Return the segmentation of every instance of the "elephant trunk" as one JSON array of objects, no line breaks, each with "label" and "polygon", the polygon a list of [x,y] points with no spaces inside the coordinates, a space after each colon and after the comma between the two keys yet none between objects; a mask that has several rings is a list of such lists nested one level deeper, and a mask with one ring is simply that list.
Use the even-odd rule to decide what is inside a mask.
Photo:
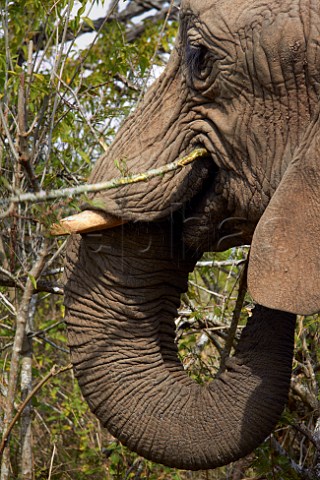
[{"label": "elephant trunk", "polygon": [[132,450],[151,460],[173,467],[192,470],[214,468],[231,462],[249,453],[271,432],[281,413],[287,397],[291,373],[295,319],[294,315],[257,306],[242,334],[235,356],[228,361],[226,371],[216,380],[204,386],[200,386],[186,375],[177,355],[174,320],[180,300],[180,294],[187,289],[188,272],[193,270],[198,255],[183,251],[181,243],[167,223],[150,225],[127,225],[108,231],[72,237],[69,244],[66,271],[67,276],[66,297],[68,336],[74,366],[82,391],[92,410],[113,435]]}]

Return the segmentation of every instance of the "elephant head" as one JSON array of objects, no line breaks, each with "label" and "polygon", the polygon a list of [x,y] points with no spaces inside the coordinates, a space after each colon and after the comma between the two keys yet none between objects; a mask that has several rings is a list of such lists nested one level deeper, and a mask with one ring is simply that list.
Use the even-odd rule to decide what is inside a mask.
[{"label": "elephant head", "polygon": [[[117,218],[118,227],[70,237],[67,250],[65,298],[68,335],[74,367],[84,395],[93,411],[112,434],[141,455],[160,463],[186,469],[213,468],[230,462],[250,452],[271,432],[285,404],[290,381],[295,315],[320,311],[320,171],[319,166],[320,20],[320,2],[293,0],[273,0],[267,3],[261,0],[182,0],[180,14],[180,27],[174,50],[165,71],[150,89],[141,105],[122,126],[113,144],[96,165],[89,181],[93,183],[119,176],[116,160],[124,165],[128,173],[136,173],[167,164],[200,146],[207,150],[207,155],[184,168],[148,181],[94,194],[90,206]],[[216,251],[251,242],[248,278],[249,289],[257,305],[242,335],[234,357],[229,360],[226,371],[217,379],[202,387],[189,380],[178,360],[174,337],[174,322],[181,294],[187,289],[188,275],[204,251]]]}]

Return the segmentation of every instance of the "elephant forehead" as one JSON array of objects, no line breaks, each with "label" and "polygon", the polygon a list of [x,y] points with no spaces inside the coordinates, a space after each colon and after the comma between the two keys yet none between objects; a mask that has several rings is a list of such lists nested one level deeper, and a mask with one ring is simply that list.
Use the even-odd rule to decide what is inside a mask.
[{"label": "elephant forehead", "polygon": [[[289,1],[273,2],[267,4],[263,2],[254,2],[242,12],[237,21],[237,33],[242,50],[245,54],[246,64],[251,78],[256,77],[261,86],[281,97],[286,97],[290,91],[297,92],[306,96],[312,95],[308,88],[319,89],[319,71],[320,67],[319,48],[319,34],[320,6],[319,2],[293,0]],[[309,93],[303,93],[307,89]]]},{"label": "elephant forehead", "polygon": [[[207,44],[208,48],[215,48],[223,53],[221,64],[235,65],[231,70],[235,82],[234,72],[239,80],[243,76],[241,80],[250,91],[252,84],[252,78],[259,88],[255,95],[259,95],[260,88],[264,89],[280,97],[286,97],[289,91],[304,88],[306,83],[318,92],[320,77],[320,50],[319,46],[320,26],[320,2],[311,0],[276,0],[267,2],[263,0],[232,0],[216,1],[200,0],[196,1],[184,0],[182,4],[182,21],[186,18],[191,19],[182,23],[195,38]],[[199,32],[195,36],[194,31]]]},{"label": "elephant forehead", "polygon": [[309,38],[315,34],[310,27],[312,23],[318,24],[319,16],[319,5],[318,1],[310,17],[310,1],[296,1],[273,2],[266,4],[263,2],[253,2],[251,6],[246,6],[238,16],[235,27],[235,32],[243,36],[250,37],[252,41],[259,44],[264,50],[267,57],[284,59],[285,52],[291,57],[304,48]]},{"label": "elephant forehead", "polygon": [[268,9],[271,12],[276,14],[279,12],[289,12],[296,7],[302,9],[304,4],[310,12],[316,5],[316,0],[306,0],[301,2],[300,0],[268,0],[270,1],[262,0],[181,0],[181,9],[183,12],[187,11],[191,11],[199,17],[206,16],[207,18],[210,11],[214,14],[218,12],[223,13],[232,20],[233,19],[237,19],[243,12],[248,11],[254,12]]},{"label": "elephant forehead", "polygon": [[[277,21],[277,27],[281,25],[287,34],[297,22],[304,26],[304,35],[309,36],[308,28],[313,18],[318,25],[319,15],[319,2],[314,0],[275,0],[271,1],[257,0],[182,0],[181,5],[181,15],[193,15],[197,24],[202,25],[214,36],[219,34],[219,30],[230,35],[236,35],[240,31],[260,27],[265,28]],[[276,43],[277,37],[273,36],[269,41]],[[279,29],[278,35],[284,34]]]}]

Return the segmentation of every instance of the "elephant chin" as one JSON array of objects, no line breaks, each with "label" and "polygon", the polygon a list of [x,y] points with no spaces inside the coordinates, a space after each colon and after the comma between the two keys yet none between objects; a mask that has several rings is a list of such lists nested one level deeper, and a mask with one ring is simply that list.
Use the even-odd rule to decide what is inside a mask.
[{"label": "elephant chin", "polygon": [[179,233],[182,229],[164,221],[152,224],[128,224],[106,231],[71,236],[67,251],[65,297],[67,329],[73,364],[83,393],[92,410],[113,435],[132,450],[153,461],[173,467],[193,470],[214,468],[231,462],[249,453],[269,435],[278,420],[287,398],[291,372],[295,319],[294,315],[257,306],[244,329],[234,357],[228,361],[226,371],[216,380],[201,386],[188,377],[178,359],[174,324],[181,293],[187,291],[188,273],[193,270],[200,254],[185,248]]}]

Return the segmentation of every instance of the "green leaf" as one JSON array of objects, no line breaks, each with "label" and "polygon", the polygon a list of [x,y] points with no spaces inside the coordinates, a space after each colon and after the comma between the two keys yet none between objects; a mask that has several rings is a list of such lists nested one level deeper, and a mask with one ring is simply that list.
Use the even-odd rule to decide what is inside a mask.
[{"label": "green leaf", "polygon": [[29,273],[28,276],[32,284],[34,289],[37,289],[37,282],[34,276]]},{"label": "green leaf", "polygon": [[95,30],[94,24],[92,20],[89,17],[85,16],[83,17],[82,18],[82,19],[88,26],[94,30]]}]

